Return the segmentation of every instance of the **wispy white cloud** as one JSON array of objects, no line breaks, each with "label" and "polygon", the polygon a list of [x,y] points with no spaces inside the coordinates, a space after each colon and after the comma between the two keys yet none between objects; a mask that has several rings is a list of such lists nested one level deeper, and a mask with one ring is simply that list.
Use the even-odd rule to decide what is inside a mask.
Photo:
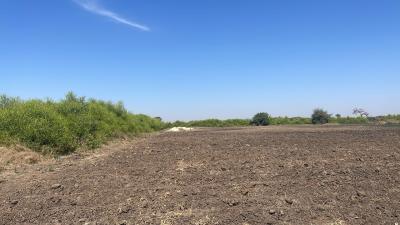
[{"label": "wispy white cloud", "polygon": [[119,15],[100,6],[96,0],[72,0],[75,2],[84,9],[92,13],[107,17],[111,19],[116,22],[124,24],[138,29],[144,31],[150,31],[150,28],[146,26],[129,20]]}]

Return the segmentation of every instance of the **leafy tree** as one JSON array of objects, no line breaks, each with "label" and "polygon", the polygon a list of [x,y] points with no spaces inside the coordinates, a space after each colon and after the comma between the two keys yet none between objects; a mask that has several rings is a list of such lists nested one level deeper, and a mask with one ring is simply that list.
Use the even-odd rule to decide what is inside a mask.
[{"label": "leafy tree", "polygon": [[270,121],[271,119],[269,114],[265,112],[260,112],[262,113],[257,113],[253,118],[251,122],[251,124],[259,126],[266,126],[270,124]]},{"label": "leafy tree", "polygon": [[314,110],[311,119],[313,124],[324,124],[329,122],[330,116],[327,111],[326,111],[322,109],[318,108]]}]

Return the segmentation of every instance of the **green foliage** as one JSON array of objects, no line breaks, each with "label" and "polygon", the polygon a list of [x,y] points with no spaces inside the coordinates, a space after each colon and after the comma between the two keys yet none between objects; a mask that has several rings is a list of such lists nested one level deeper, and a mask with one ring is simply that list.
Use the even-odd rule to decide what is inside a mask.
[{"label": "green foliage", "polygon": [[252,119],[251,124],[259,126],[266,126],[270,124],[270,115],[268,113],[262,112],[261,113],[257,113]]},{"label": "green foliage", "polygon": [[3,146],[7,146],[11,145],[15,143],[15,139],[11,138],[9,134],[8,133],[4,131],[0,131],[0,145]]},{"label": "green foliage", "polygon": [[[5,108],[0,111],[0,130],[7,133],[10,136],[32,148],[47,152],[51,149],[62,154],[71,151],[76,147],[70,132],[67,127],[66,121],[57,112],[53,104],[46,103],[38,100],[32,100],[22,103],[23,102]],[[41,148],[42,146],[48,148]]]},{"label": "green foliage", "polygon": [[[172,123],[168,123],[166,127],[234,127],[249,126],[253,124],[251,119],[229,119],[225,120],[211,119],[206,120],[201,120],[185,122],[179,120]],[[302,117],[269,117],[269,125],[294,125],[307,124],[311,124],[311,119]]]},{"label": "green foliage", "polygon": [[222,127],[223,125],[223,121],[216,119],[206,119],[208,120],[194,121],[189,122],[189,126],[194,127]]},{"label": "green foliage", "polygon": [[[179,120],[172,123],[167,123],[165,127],[230,127],[249,126],[253,124],[253,121],[248,119],[230,119],[226,120],[210,119],[205,120],[200,120],[185,122]],[[269,125],[293,125],[312,124],[312,118],[300,117],[269,117]],[[331,117],[328,113],[328,123],[349,124],[364,124],[370,122],[370,118],[362,117],[340,117],[342,116]],[[389,115],[391,116],[376,117],[376,120],[381,121],[395,121],[396,118],[400,123],[400,115]]]},{"label": "green foliage", "polygon": [[311,124],[311,122],[310,118],[298,117],[271,117],[270,125],[296,125],[307,124]]},{"label": "green foliage", "polygon": [[247,126],[249,125],[251,121],[247,119],[228,119],[223,121],[224,125],[229,127],[242,126]]},{"label": "green foliage", "polygon": [[333,117],[329,119],[329,123],[347,124],[364,124],[369,122],[368,118],[364,117],[352,117],[346,116],[348,117]]},{"label": "green foliage", "polygon": [[330,118],[330,114],[328,114],[328,112],[322,109],[315,109],[313,112],[311,119],[311,122],[314,124],[323,124],[328,123]]},{"label": "green foliage", "polygon": [[384,116],[380,116],[377,118],[383,121],[400,121],[400,114],[396,115],[390,114],[388,115]]},{"label": "green foliage", "polygon": [[4,109],[5,108],[10,107],[20,102],[20,99],[19,98],[9,97],[5,95],[0,95],[0,109]]},{"label": "green foliage", "polygon": [[371,121],[376,122],[383,124],[400,124],[400,114],[397,115],[389,114],[384,116],[371,117],[367,118]]},{"label": "green foliage", "polygon": [[205,120],[198,120],[186,122],[181,121],[177,121],[173,123],[169,123],[167,127],[234,127],[247,126],[250,124],[250,120],[244,119],[230,119],[224,120],[212,119],[209,119]]},{"label": "green foliage", "polygon": [[0,96],[0,144],[6,144],[12,141],[20,142],[37,151],[45,153],[60,154],[65,154],[75,151],[78,147],[93,148],[98,147],[110,139],[122,135],[134,135],[142,133],[155,131],[164,128],[164,124],[161,120],[152,118],[145,115],[138,115],[130,113],[126,110],[121,102],[115,103],[102,101],[93,99],[87,100],[83,97],[78,97],[70,91],[64,99],[58,102],[50,101],[34,100],[22,101],[16,98],[11,98],[4,96]]}]

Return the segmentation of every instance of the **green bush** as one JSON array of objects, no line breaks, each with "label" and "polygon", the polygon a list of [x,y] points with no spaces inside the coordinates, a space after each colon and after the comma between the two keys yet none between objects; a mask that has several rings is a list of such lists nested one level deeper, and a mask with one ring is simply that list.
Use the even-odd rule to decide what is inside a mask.
[{"label": "green bush", "polygon": [[0,130],[7,133],[11,137],[13,137],[30,147],[36,149],[46,146],[48,148],[42,148],[41,151],[49,152],[53,151],[60,153],[60,154],[69,152],[76,148],[76,144],[73,139],[72,135],[67,126],[65,118],[58,114],[53,104],[44,102],[37,100],[31,100],[26,102],[13,105],[5,108],[0,111]]},{"label": "green bush", "polygon": [[122,135],[133,135],[162,129],[164,125],[162,121],[143,115],[138,115],[130,113],[126,110],[121,102],[116,103],[116,104],[93,99],[87,100],[83,97],[78,97],[72,93],[68,93],[64,99],[58,102],[50,101],[34,100],[22,101],[16,98],[11,98],[4,96],[0,97],[0,144],[4,144],[9,143],[13,140],[21,143],[35,150],[43,153],[64,154],[75,151],[78,147],[91,148],[95,148],[99,146],[112,138]]},{"label": "green bush", "polygon": [[314,124],[325,124],[329,122],[330,116],[327,111],[325,111],[322,109],[315,109],[313,112],[311,119],[311,122]]},{"label": "green bush", "polygon": [[263,112],[261,113],[257,113],[252,119],[251,124],[259,126],[266,126],[270,124],[270,115],[267,113]]}]

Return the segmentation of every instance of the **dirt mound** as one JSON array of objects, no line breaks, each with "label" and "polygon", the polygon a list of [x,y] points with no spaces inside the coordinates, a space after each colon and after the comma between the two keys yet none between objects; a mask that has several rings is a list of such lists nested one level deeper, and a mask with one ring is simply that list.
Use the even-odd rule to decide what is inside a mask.
[{"label": "dirt mound", "polygon": [[394,127],[354,126],[292,127],[285,126],[264,128],[204,129],[194,132],[164,132],[141,139],[133,144],[129,142],[114,146],[109,153],[89,158],[74,156],[56,162],[49,171],[36,165],[30,172],[0,178],[0,224],[159,224],[163,225],[186,224],[204,225],[209,224],[232,224],[245,225],[266,224],[327,225],[378,224],[393,225],[400,222],[400,128]]}]

